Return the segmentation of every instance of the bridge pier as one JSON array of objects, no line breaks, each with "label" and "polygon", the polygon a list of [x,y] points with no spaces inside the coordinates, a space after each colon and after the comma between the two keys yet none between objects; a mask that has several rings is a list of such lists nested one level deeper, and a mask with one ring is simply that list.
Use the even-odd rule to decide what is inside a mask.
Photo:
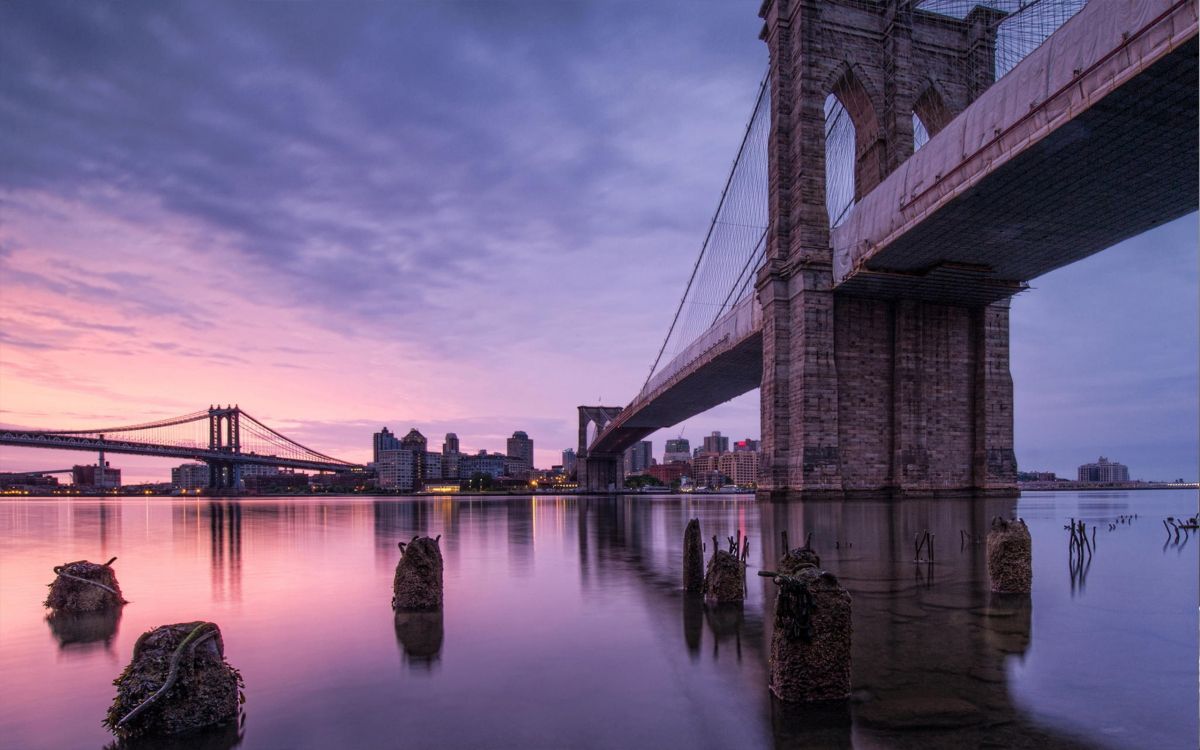
[{"label": "bridge pier", "polygon": [[593,454],[577,460],[578,474],[578,485],[580,489],[589,492],[601,493],[621,490],[624,486],[624,465],[623,456],[619,454]]},{"label": "bridge pier", "polygon": [[783,283],[775,279],[759,292],[764,306],[762,416],[764,456],[759,485],[761,494],[772,498],[966,494],[1015,495],[1016,462],[1013,447],[1013,388],[1009,365],[1008,300],[973,307],[915,301],[852,297],[831,292],[818,272],[808,271]]}]

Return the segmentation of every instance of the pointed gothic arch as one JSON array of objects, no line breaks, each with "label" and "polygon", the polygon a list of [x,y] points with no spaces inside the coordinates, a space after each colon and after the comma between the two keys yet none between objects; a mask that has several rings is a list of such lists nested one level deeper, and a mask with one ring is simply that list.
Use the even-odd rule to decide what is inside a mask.
[{"label": "pointed gothic arch", "polygon": [[843,63],[834,70],[825,89],[829,92],[825,102],[826,206],[831,226],[835,226],[845,219],[854,203],[878,184],[884,175],[885,157],[883,136],[874,98],[849,63]]},{"label": "pointed gothic arch", "polygon": [[930,81],[919,96],[914,101],[913,107],[914,127],[919,121],[930,138],[935,135],[953,118],[954,114],[934,82]]}]

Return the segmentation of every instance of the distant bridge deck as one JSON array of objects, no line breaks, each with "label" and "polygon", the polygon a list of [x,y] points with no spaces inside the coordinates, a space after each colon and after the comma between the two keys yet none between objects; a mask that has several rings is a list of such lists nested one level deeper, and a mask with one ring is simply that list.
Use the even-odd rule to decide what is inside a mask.
[{"label": "distant bridge deck", "polygon": [[199,461],[223,462],[228,464],[270,466],[315,471],[343,471],[361,467],[357,465],[343,462],[325,462],[203,448],[163,445],[149,443],[30,431],[2,430],[0,434],[0,445],[67,450],[139,455]]},{"label": "distant bridge deck", "polygon": [[834,272],[839,291],[881,298],[891,296],[968,303],[989,302],[1012,295],[1027,281],[1197,209],[1197,6],[1193,0],[1089,3],[860,201],[847,220],[833,231]]}]

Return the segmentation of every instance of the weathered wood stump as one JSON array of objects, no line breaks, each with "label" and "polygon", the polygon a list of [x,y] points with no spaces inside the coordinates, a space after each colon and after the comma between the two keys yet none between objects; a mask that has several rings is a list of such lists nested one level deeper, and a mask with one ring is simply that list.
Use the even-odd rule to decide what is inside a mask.
[{"label": "weathered wood stump", "polygon": [[760,575],[773,577],[779,588],[775,605],[774,629],[769,660],[771,690],[779,699],[789,702],[806,702],[844,700],[849,698],[852,631],[850,594],[831,573],[819,570],[814,564],[804,564],[792,575],[763,570]]},{"label": "weathered wood stump", "polygon": [[992,592],[1012,594],[1027,594],[1031,592],[1032,576],[1032,555],[1031,538],[1027,525],[1020,519],[1010,521],[996,516],[987,535],[986,547],[989,578]]},{"label": "weathered wood stump", "polygon": [[83,560],[68,563],[54,568],[56,578],[49,586],[50,590],[44,605],[60,613],[78,613],[100,612],[120,607],[125,603],[111,565],[115,561],[115,557],[102,565]]},{"label": "weathered wood stump", "polygon": [[236,721],[241,703],[239,693],[243,685],[240,673],[225,661],[221,633],[216,623],[198,621],[161,626],[145,633],[136,642],[130,664],[115,681],[117,693],[103,723],[120,738],[173,735]]},{"label": "weathered wood stump", "polygon": [[703,551],[703,543],[698,519],[691,519],[686,526],[684,534],[683,559],[683,586],[685,591],[694,593],[703,591],[705,575]]},{"label": "weathered wood stump", "polygon": [[415,537],[408,543],[398,543],[402,556],[397,565],[394,577],[392,605],[394,609],[410,611],[434,611],[442,609],[443,597],[443,560],[439,546],[440,534],[437,538]]},{"label": "weathered wood stump", "polygon": [[704,592],[706,600],[717,603],[730,603],[745,601],[745,564],[733,554],[724,550],[716,550],[709,560],[704,580]]}]

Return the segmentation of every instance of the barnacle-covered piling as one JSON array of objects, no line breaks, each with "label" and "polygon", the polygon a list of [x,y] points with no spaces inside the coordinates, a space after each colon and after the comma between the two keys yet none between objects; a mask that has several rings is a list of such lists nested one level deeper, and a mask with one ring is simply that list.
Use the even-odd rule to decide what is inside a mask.
[{"label": "barnacle-covered piling", "polygon": [[759,575],[772,577],[778,586],[769,664],[771,690],[779,699],[789,702],[813,702],[848,699],[850,692],[851,645],[852,640],[851,597],[835,576],[811,563],[796,563],[795,574],[762,570]]},{"label": "barnacle-covered piling", "polygon": [[83,560],[68,563],[54,568],[55,580],[49,585],[50,590],[44,605],[60,613],[78,613],[101,612],[117,608],[126,603],[121,593],[112,565],[117,558],[113,557],[103,565]]},{"label": "barnacle-covered piling", "polygon": [[118,691],[103,723],[120,738],[174,735],[235,721],[241,704],[242,679],[239,672],[225,661],[223,642],[219,628],[215,623],[198,621],[161,626],[145,633],[136,642],[130,664],[114,682]]},{"label": "barnacle-covered piling", "polygon": [[1032,574],[1032,552],[1030,531],[1022,519],[1015,519],[1010,521],[996,516],[987,535],[986,547],[989,579],[992,592],[1011,594],[1027,594],[1031,592]]},{"label": "barnacle-covered piling", "polygon": [[439,545],[440,535],[436,538],[415,537],[408,543],[399,543],[401,558],[397,565],[394,578],[392,607],[397,610],[416,611],[434,611],[442,609],[443,597],[443,560]]},{"label": "barnacle-covered piling", "polygon": [[707,601],[719,604],[742,602],[745,598],[745,563],[739,559],[734,545],[731,540],[731,551],[717,549],[716,537],[713,537],[714,552],[708,563],[704,580],[704,594]]}]

